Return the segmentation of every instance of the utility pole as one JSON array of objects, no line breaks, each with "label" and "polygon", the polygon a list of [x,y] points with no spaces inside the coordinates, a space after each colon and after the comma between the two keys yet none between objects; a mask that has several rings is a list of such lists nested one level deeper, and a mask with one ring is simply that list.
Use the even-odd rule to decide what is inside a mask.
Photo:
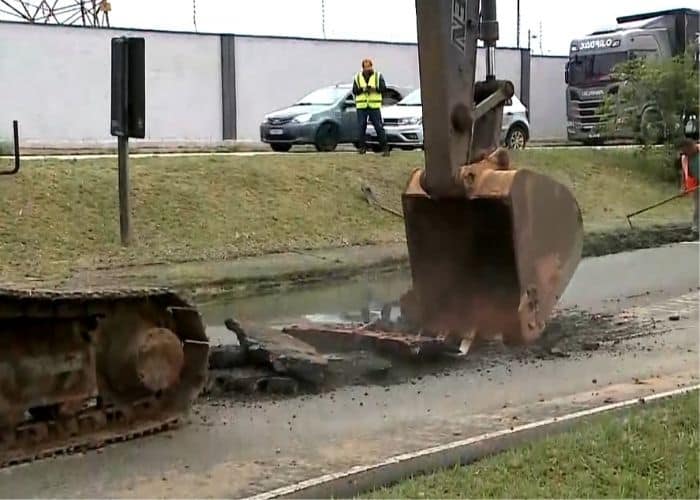
[{"label": "utility pole", "polygon": [[326,39],[326,30],[325,9],[325,0],[321,0],[321,14],[323,39]]},{"label": "utility pole", "polygon": [[516,8],[517,14],[516,13],[517,19],[516,35],[517,37],[517,48],[520,48],[520,32],[521,28],[520,7],[520,0],[517,0],[517,4]]},{"label": "utility pole", "polygon": [[198,32],[197,25],[197,17],[196,4],[196,0],[193,0],[192,6],[193,8],[193,21],[194,31],[197,32]]}]

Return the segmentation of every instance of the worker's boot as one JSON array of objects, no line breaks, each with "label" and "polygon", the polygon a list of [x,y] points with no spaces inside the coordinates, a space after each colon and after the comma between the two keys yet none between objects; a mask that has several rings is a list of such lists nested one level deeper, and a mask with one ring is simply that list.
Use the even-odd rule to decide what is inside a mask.
[{"label": "worker's boot", "polygon": [[358,148],[358,154],[362,155],[366,154],[367,150],[366,146],[363,145]]},{"label": "worker's boot", "polygon": [[387,157],[391,156],[390,155],[390,148],[387,146],[385,146],[382,153],[382,156]]}]

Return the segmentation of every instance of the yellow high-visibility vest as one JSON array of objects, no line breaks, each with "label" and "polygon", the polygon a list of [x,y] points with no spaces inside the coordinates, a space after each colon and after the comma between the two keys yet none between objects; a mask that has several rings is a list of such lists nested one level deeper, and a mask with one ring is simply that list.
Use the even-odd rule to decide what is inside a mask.
[{"label": "yellow high-visibility vest", "polygon": [[355,80],[359,88],[370,87],[370,90],[368,94],[361,93],[355,97],[356,109],[364,109],[368,108],[373,109],[380,109],[382,105],[382,96],[378,89],[379,87],[380,75],[377,71],[370,76],[369,80],[366,81],[361,71],[356,76]]}]

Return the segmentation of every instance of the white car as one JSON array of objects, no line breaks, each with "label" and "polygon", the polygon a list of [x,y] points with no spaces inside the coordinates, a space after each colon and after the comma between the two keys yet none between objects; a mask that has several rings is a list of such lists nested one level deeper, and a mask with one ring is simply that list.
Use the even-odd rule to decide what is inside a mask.
[{"label": "white car", "polygon": [[[397,147],[408,150],[423,147],[422,107],[420,89],[416,89],[396,104],[382,109],[382,116],[388,143],[391,147]],[[501,140],[509,149],[523,149],[529,139],[529,113],[527,109],[515,95],[504,105]],[[378,148],[378,139],[373,126],[368,123],[367,132],[367,143],[374,148]]]}]

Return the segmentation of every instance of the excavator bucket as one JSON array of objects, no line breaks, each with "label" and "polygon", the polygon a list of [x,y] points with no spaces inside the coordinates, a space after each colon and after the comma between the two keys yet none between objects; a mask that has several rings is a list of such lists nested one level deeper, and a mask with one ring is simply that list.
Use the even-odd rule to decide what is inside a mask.
[{"label": "excavator bucket", "polygon": [[461,196],[432,199],[421,186],[422,169],[414,171],[402,199],[413,287],[402,299],[402,315],[421,329],[422,333],[435,336],[456,336],[469,341],[479,338],[502,337],[504,343],[514,345],[531,343],[539,337],[549,316],[568,284],[581,258],[583,229],[580,209],[571,192],[563,185],[546,176],[531,171],[510,169],[505,151],[500,150],[486,158],[458,169],[454,184],[461,187]]}]

